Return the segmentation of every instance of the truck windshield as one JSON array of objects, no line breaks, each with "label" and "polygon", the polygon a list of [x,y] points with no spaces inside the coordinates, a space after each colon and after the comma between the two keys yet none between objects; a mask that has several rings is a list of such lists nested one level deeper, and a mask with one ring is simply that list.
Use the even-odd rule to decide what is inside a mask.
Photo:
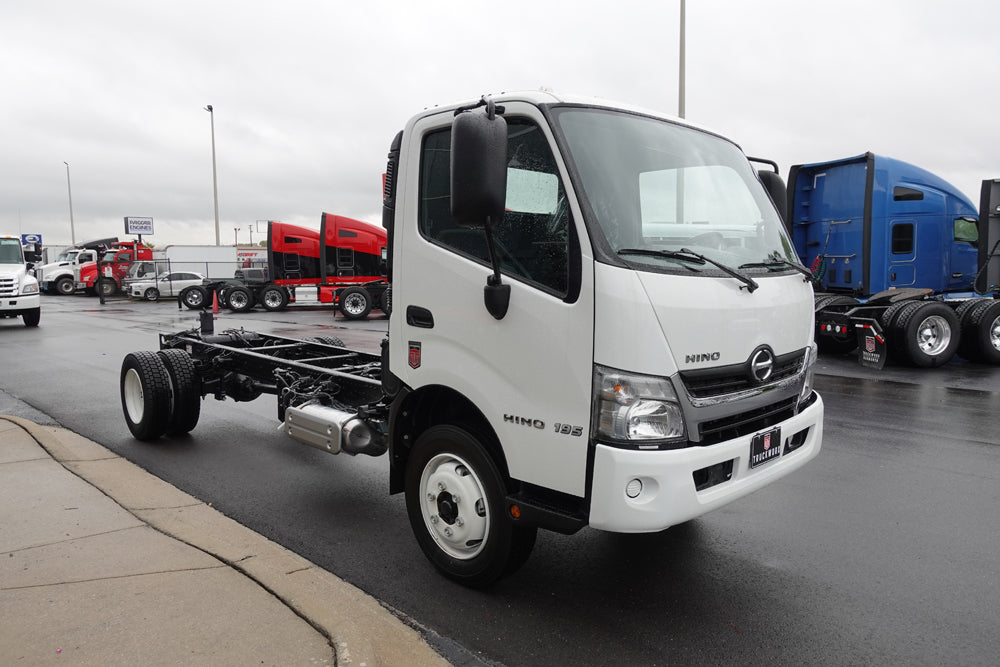
[{"label": "truck windshield", "polygon": [[0,264],[11,265],[16,265],[24,263],[21,251],[20,241],[17,239],[0,239]]},{"label": "truck windshield", "polygon": [[[716,263],[756,273],[788,268],[785,262],[798,264],[798,259],[771,201],[739,148],[720,137],[662,120],[613,111],[588,108],[566,107],[554,110],[555,119],[564,136],[585,199],[591,212],[591,234],[602,234],[612,254],[642,270],[694,273],[712,270]],[[687,254],[696,253],[712,261],[693,264]]]}]

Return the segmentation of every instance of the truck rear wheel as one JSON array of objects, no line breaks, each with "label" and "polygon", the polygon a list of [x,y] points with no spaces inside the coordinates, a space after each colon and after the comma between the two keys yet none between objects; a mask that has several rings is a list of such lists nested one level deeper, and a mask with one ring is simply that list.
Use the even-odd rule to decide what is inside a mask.
[{"label": "truck rear wheel", "polygon": [[249,311],[253,308],[254,302],[254,298],[252,292],[244,287],[240,286],[236,286],[227,290],[227,295],[226,299],[228,306],[232,311],[240,313]]},{"label": "truck rear wheel", "polygon": [[287,292],[283,287],[277,286],[267,286],[260,291],[259,300],[264,309],[270,311],[279,311],[285,309],[289,301],[289,296]]},{"label": "truck rear wheel", "polygon": [[171,387],[169,374],[160,357],[154,352],[142,351],[127,354],[123,361],[120,376],[120,389],[123,412],[127,426],[135,438],[146,441],[156,439],[166,431],[171,410],[170,405]]},{"label": "truck rear wheel", "polygon": [[506,486],[502,474],[475,436],[463,429],[453,425],[438,425],[430,428],[419,437],[407,462],[405,488],[408,516],[418,544],[432,564],[448,578],[469,587],[483,587],[516,570],[525,562],[533,547],[537,531],[535,527],[515,526],[505,511]]},{"label": "truck rear wheel", "polygon": [[339,308],[344,317],[351,320],[364,319],[370,312],[372,305],[372,300],[368,291],[363,288],[355,286],[347,288],[341,293],[339,301]]},{"label": "truck rear wheel", "polygon": [[95,290],[98,295],[102,295],[106,297],[113,296],[118,290],[118,286],[114,280],[107,278],[101,278],[96,285]]},{"label": "truck rear wheel", "polygon": [[918,367],[937,367],[946,363],[953,357],[959,342],[958,317],[951,308],[941,303],[921,301],[910,303],[900,311],[894,326],[894,332],[898,337],[897,343],[906,360]]},{"label": "truck rear wheel", "polygon": [[208,300],[207,292],[203,287],[195,285],[184,288],[180,294],[180,301],[189,309],[195,310],[200,309],[205,306]]},{"label": "truck rear wheel", "polygon": [[165,432],[170,435],[183,435],[194,429],[200,418],[201,395],[200,388],[200,377],[192,359],[183,349],[164,349],[157,353],[169,376],[171,388],[170,412]]},{"label": "truck rear wheel", "polygon": [[55,286],[55,291],[61,295],[72,295],[75,291],[75,283],[73,277],[65,276],[56,281]]},{"label": "truck rear wheel", "polygon": [[958,350],[959,355],[968,360],[996,365],[1000,364],[1000,302],[990,299],[983,299],[964,312],[961,322],[961,340]]}]

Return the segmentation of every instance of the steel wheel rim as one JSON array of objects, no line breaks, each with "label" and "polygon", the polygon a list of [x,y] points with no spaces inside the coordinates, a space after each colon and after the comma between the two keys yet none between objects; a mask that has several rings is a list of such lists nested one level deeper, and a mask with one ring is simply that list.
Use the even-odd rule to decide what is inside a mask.
[{"label": "steel wheel rim", "polygon": [[269,290],[264,293],[263,298],[264,304],[269,307],[275,308],[281,305],[282,299],[280,294],[275,290]]},{"label": "steel wheel rim", "polygon": [[190,290],[186,295],[185,299],[188,304],[196,307],[201,305],[203,302],[202,294],[197,290]]},{"label": "steel wheel rim", "polygon": [[989,328],[989,339],[990,343],[995,350],[1000,350],[1000,315],[999,317],[994,318]]},{"label": "steel wheel rim", "polygon": [[237,309],[245,307],[248,302],[247,295],[242,291],[238,291],[230,294],[228,299],[230,306]]},{"label": "steel wheel rim", "polygon": [[461,560],[469,560],[480,554],[486,545],[491,523],[485,489],[472,468],[460,458],[452,454],[443,453],[435,456],[423,467],[419,488],[422,494],[421,511],[427,529],[439,548],[451,557]]},{"label": "steel wheel rim", "polygon": [[344,307],[350,314],[355,315],[362,313],[364,311],[365,301],[362,295],[355,293],[347,296],[344,302]]},{"label": "steel wheel rim", "polygon": [[134,369],[129,369],[126,374],[123,386],[123,394],[125,406],[129,419],[134,423],[139,423],[142,419],[144,411],[144,394],[142,384],[138,372]]},{"label": "steel wheel rim", "polygon": [[917,344],[923,352],[931,356],[938,355],[947,348],[951,340],[951,327],[943,317],[935,315],[923,320],[917,330]]}]

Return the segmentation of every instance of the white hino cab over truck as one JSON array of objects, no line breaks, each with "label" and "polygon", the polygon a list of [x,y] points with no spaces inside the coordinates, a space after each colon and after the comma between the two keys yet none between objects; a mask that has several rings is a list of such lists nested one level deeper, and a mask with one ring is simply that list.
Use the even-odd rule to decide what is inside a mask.
[{"label": "white hino cab over truck", "polygon": [[338,339],[277,337],[239,330],[213,333],[209,316],[201,329],[161,335],[159,352],[132,352],[122,361],[121,396],[126,423],[137,438],[149,440],[194,429],[203,395],[251,401],[264,393],[276,394],[282,430],[297,441],[334,453],[388,455],[391,493],[404,492],[411,526],[425,555],[445,575],[468,586],[484,586],[524,564],[540,527],[570,534],[585,526],[616,532],[658,532],[741,498],[801,467],[820,452],[824,405],[813,389],[813,295],[808,271],[802,268],[775,207],[785,188],[775,173],[754,170],[737,145],[715,134],[648,111],[530,92],[426,111],[412,118],[392,143],[385,181],[383,223],[387,230],[394,303],[381,356],[349,350]]},{"label": "white hino cab over truck", "polygon": [[40,300],[38,282],[28,271],[23,252],[20,237],[0,234],[0,319],[21,317],[26,327],[37,327],[40,321]]}]

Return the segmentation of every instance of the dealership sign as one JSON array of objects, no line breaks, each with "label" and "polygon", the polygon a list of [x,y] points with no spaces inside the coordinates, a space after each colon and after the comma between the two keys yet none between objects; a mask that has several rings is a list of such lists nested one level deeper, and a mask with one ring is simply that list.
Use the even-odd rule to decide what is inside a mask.
[{"label": "dealership sign", "polygon": [[124,218],[125,224],[125,233],[133,235],[153,235],[153,217],[134,217],[128,216]]}]

